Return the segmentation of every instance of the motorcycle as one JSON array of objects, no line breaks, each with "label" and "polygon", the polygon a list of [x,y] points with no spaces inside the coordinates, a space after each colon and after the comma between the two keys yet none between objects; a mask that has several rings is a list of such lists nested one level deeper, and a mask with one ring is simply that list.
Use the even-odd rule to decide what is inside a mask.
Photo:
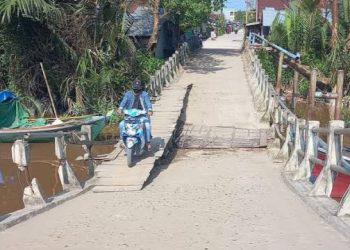
[{"label": "motorcycle", "polygon": [[135,156],[139,157],[145,152],[146,142],[145,124],[141,121],[141,117],[145,115],[146,111],[135,109],[130,109],[128,110],[124,110],[124,116],[125,114],[123,130],[121,132],[121,136],[124,143],[127,157],[127,165],[131,168],[133,165]]}]

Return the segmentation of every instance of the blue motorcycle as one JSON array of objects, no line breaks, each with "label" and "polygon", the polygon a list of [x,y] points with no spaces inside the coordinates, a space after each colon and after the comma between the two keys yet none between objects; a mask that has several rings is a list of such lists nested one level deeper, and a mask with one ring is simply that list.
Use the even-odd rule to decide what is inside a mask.
[{"label": "blue motorcycle", "polygon": [[145,128],[144,124],[141,119],[146,113],[146,111],[135,109],[124,110],[124,116],[125,114],[123,130],[121,132],[121,136],[124,143],[127,157],[127,163],[129,167],[133,166],[135,156],[141,156],[145,152],[146,140],[145,132]]}]

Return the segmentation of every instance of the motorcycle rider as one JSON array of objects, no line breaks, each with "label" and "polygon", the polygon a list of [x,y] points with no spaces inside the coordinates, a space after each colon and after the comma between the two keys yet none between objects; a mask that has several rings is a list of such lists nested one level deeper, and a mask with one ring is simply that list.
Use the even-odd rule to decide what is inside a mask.
[{"label": "motorcycle rider", "polygon": [[[150,118],[153,114],[152,104],[149,96],[147,92],[145,91],[143,86],[140,80],[136,79],[132,85],[132,91],[126,92],[120,104],[118,111],[119,114],[123,114],[123,109],[137,109],[142,110],[147,112],[147,114],[141,117],[140,120],[145,126],[146,134],[146,146],[149,151],[151,150],[151,137],[152,139],[151,130],[151,123]],[[119,128],[121,132],[125,125],[124,119],[119,125]]]}]

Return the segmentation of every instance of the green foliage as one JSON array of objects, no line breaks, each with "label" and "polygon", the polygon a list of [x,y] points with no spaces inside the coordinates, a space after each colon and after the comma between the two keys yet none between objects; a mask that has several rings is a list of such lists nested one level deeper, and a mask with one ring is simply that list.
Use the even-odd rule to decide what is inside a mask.
[{"label": "green foliage", "polygon": [[275,19],[271,27],[272,32],[271,33],[269,37],[269,40],[274,43],[278,43],[279,45],[280,46],[286,48],[288,45],[288,33],[285,25],[280,20],[280,14],[278,14]]},{"label": "green foliage", "polygon": [[189,28],[200,27],[202,24],[207,22],[213,10],[217,10],[221,9],[226,1],[224,0],[213,0],[215,1],[209,0],[163,0],[163,6],[169,11],[177,14],[180,19],[180,26],[183,32],[189,29]]},{"label": "green foliage", "polygon": [[265,70],[266,73],[269,77],[270,82],[274,85],[276,84],[277,72],[277,66],[275,57],[270,53],[265,50],[259,50],[258,55],[259,58],[262,65]]},{"label": "green foliage", "polygon": [[24,16],[29,17],[34,19],[43,20],[55,18],[59,17],[61,15],[61,11],[56,7],[53,1],[49,0],[3,0],[0,4],[0,23],[9,23],[14,18]]},{"label": "green foliage", "polygon": [[[258,56],[263,67],[266,73],[269,77],[269,81],[274,85],[276,84],[277,75],[278,67],[278,62],[275,57],[275,56],[268,52],[268,51],[261,49],[263,50],[259,50],[258,55]],[[282,74],[282,83],[286,85],[290,83],[290,82],[293,77],[293,70],[289,69],[283,69]]]},{"label": "green foliage", "polygon": [[[246,11],[236,11],[235,14],[235,21],[238,21],[242,23],[246,23],[246,19],[247,19],[246,15],[247,15]],[[249,11],[248,14],[248,23],[251,23],[256,21],[256,12],[254,11]]]},{"label": "green foliage", "polygon": [[306,79],[302,79],[304,80],[301,80],[298,86],[298,90],[300,94],[301,95],[305,97],[307,96],[309,88],[309,83]]},{"label": "green foliage", "polygon": [[225,18],[224,16],[220,16],[220,17],[216,22],[216,26],[218,33],[219,36],[224,35],[226,32],[226,25]]},{"label": "green foliage", "polygon": [[156,58],[146,51],[138,51],[137,54],[137,61],[139,66],[143,71],[143,73],[145,73],[148,75],[153,75],[156,71],[157,70],[161,68],[165,61],[162,59],[160,59]]},{"label": "green foliage", "polygon": [[129,89],[131,82],[137,77],[147,83],[150,75],[161,66],[163,62],[144,52],[137,51],[133,43],[126,34],[132,22],[130,16],[127,12],[128,1],[100,0],[96,1],[84,0],[77,1],[29,0],[5,0],[0,3],[0,48],[0,89],[11,89],[20,96],[26,96],[27,102],[32,110],[41,114],[51,111],[42,107],[50,107],[46,88],[39,63],[43,61],[54,98],[60,112],[68,112],[73,114],[94,113],[104,113],[116,107],[125,90]]}]

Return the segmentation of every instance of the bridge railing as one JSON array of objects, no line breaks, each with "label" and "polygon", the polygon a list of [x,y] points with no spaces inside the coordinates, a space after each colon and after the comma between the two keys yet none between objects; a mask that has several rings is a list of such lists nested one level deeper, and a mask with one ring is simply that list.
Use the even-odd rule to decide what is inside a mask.
[{"label": "bridge railing", "polygon": [[185,64],[188,60],[190,51],[188,43],[183,43],[175,53],[169,58],[167,60],[161,68],[155,72],[155,75],[151,76],[148,86],[151,93],[154,98],[161,96],[163,88],[169,85],[174,81],[180,70],[181,66]]},{"label": "bridge railing", "polygon": [[[59,163],[58,170],[59,180],[65,193],[83,188],[81,184],[70,166],[67,156],[67,145],[74,139],[74,144],[81,144],[84,154],[82,160],[86,161],[88,166],[88,174],[90,178],[94,177],[96,161],[94,159],[92,153],[92,146],[98,144],[116,144],[116,141],[98,142],[92,140],[92,124],[87,125],[83,125],[80,132],[74,131],[46,132],[24,133],[20,135],[14,134],[17,140],[13,144],[11,150],[12,160],[17,166],[20,171],[26,172],[28,186],[24,188],[23,200],[25,207],[38,206],[44,206],[53,199],[45,199],[37,178],[30,176],[29,167],[31,163],[31,156],[30,147],[33,139],[49,139],[54,140],[55,146],[55,154]],[[174,82],[179,75],[182,66],[186,64],[190,55],[189,45],[185,42],[176,51],[154,75],[150,77],[150,81],[147,87],[153,97],[159,99],[164,88]],[[0,133],[0,138],[8,138],[10,132],[5,133]]]},{"label": "bridge railing", "polygon": [[[298,118],[287,106],[282,98],[270,82],[269,77],[266,73],[253,47],[248,44],[244,52],[244,60],[247,74],[256,107],[259,112],[261,120],[270,123],[273,136],[273,140],[271,146],[277,149],[273,154],[273,158],[285,161],[284,171],[292,176],[293,181],[304,181],[308,182],[313,186],[308,193],[313,196],[326,196],[331,197],[332,191],[335,185],[335,179],[339,174],[350,176],[350,159],[344,155],[343,139],[344,135],[350,135],[350,128],[344,128],[344,121],[340,120],[330,120],[328,128],[320,128],[320,122],[310,119],[315,117],[309,115],[307,120]],[[337,216],[350,215],[350,190],[348,186],[347,190],[343,195],[338,207]],[[316,173],[315,165],[322,169],[319,174]],[[338,76],[338,81],[343,81],[342,76],[342,72]],[[323,141],[321,135],[327,136],[327,142]],[[312,98],[309,91],[309,103]],[[313,77],[317,79],[316,74],[312,73]],[[308,108],[312,109],[314,105],[309,105]],[[315,83],[316,79],[312,79]]]},{"label": "bridge railing", "polygon": [[271,52],[276,52],[273,54],[278,54],[278,68],[277,72],[276,85],[275,89],[278,94],[281,94],[282,86],[282,75],[283,67],[286,66],[294,71],[293,81],[292,106],[293,111],[295,111],[296,103],[296,98],[300,96],[298,89],[298,84],[300,80],[300,77],[304,77],[309,82],[308,99],[307,105],[309,110],[308,119],[313,119],[314,114],[313,111],[315,102],[315,98],[322,99],[327,99],[331,101],[330,118],[336,120],[341,118],[341,107],[343,96],[344,72],[343,70],[337,70],[336,83],[331,93],[324,93],[321,91],[317,91],[317,85],[319,84],[325,86],[331,84],[331,79],[326,77],[320,72],[318,70],[301,64],[302,59],[299,53],[294,54],[275,44],[270,42],[263,37],[254,33],[251,33],[248,41],[249,46],[254,46],[263,49],[267,49]]}]

